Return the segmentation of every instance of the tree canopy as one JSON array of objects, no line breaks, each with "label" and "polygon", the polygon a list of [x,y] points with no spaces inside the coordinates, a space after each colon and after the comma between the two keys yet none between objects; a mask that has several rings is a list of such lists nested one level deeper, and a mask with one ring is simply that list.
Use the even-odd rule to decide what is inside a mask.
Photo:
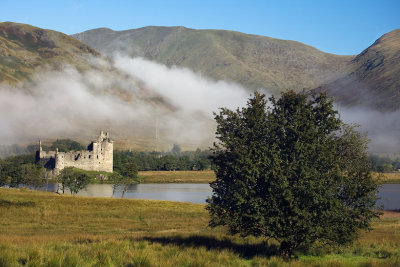
[{"label": "tree canopy", "polygon": [[90,178],[84,171],[77,169],[73,167],[66,167],[61,171],[60,175],[60,179],[62,184],[63,190],[66,188],[70,190],[71,194],[75,193],[76,194],[81,190],[85,188],[86,188],[90,181]]},{"label": "tree canopy", "polygon": [[372,178],[367,150],[367,140],[350,126],[343,123],[334,108],[332,100],[324,93],[312,93],[287,91],[281,94],[281,98],[270,97],[268,102],[265,96],[256,92],[244,108],[234,111],[224,108],[215,117],[217,124],[216,138],[211,159],[215,165],[216,181],[211,184],[213,195],[207,201],[211,219],[210,226],[226,225],[232,234],[250,235],[271,237],[280,242],[281,255],[289,258],[296,249],[309,247],[316,242],[331,244],[342,244],[353,240],[359,229],[367,229],[372,218],[378,215],[373,209],[375,205],[378,183]]},{"label": "tree canopy", "polygon": [[55,150],[57,147],[59,151],[60,152],[67,152],[72,150],[73,151],[85,150],[86,148],[76,141],[69,139],[57,139],[57,140],[53,142],[50,148],[50,149]]},{"label": "tree canopy", "polygon": [[131,161],[123,165],[119,172],[115,171],[113,173],[110,178],[113,183],[113,191],[115,191],[116,187],[117,187],[121,185],[123,186],[121,198],[123,198],[125,194],[128,189],[129,185],[134,184],[138,182],[138,170],[137,165],[135,162]]},{"label": "tree canopy", "polygon": [[23,155],[13,156],[8,158],[4,160],[0,160],[0,186],[7,185],[11,187],[18,187],[21,185],[27,186],[31,186],[37,188],[44,184],[45,180],[45,169],[39,164],[35,164],[35,156],[32,154]]},{"label": "tree canopy", "polygon": [[160,170],[164,171],[181,170],[206,170],[211,168],[211,163],[209,159],[210,151],[197,149],[196,151],[189,151],[179,152],[179,154],[175,154],[172,152],[148,152],[126,151],[114,151],[113,156],[114,161],[113,163],[114,171],[122,172],[126,164],[130,162],[136,162],[139,171]]}]

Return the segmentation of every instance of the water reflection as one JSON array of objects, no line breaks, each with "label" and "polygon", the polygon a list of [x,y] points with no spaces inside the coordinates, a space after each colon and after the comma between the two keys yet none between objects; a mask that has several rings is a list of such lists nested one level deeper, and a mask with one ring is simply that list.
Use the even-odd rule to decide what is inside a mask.
[{"label": "water reflection", "polygon": [[[211,187],[207,184],[139,184],[130,186],[128,190],[125,194],[125,198],[143,199],[147,199],[164,200],[185,202],[200,203],[205,203],[205,201],[211,194]],[[121,197],[122,191],[122,187],[116,190],[114,197]]]},{"label": "water reflection", "polygon": [[[173,184],[138,184],[129,186],[124,198],[143,199],[149,199],[175,201],[198,203],[206,203],[205,201],[212,193],[210,186],[207,184],[182,184],[177,183]],[[384,208],[387,210],[396,210],[400,209],[400,184],[383,184],[377,195],[380,199],[377,203],[378,206],[384,203]],[[123,187],[121,186],[117,187],[114,192],[112,184],[90,184],[86,189],[79,192],[78,195],[82,196],[105,197],[121,198]],[[47,187],[47,191],[57,191],[57,184],[49,184]],[[45,186],[39,190],[46,190]],[[64,192],[69,194],[69,190]]]},{"label": "water reflection", "polygon": [[[205,201],[211,194],[211,187],[207,184],[136,184],[134,185],[130,185],[125,193],[124,198],[143,199],[165,200],[172,201],[199,203],[205,203]],[[123,186],[117,186],[113,191],[113,185],[109,184],[89,184],[86,189],[79,191],[77,195],[82,196],[105,197],[121,198],[123,189]],[[47,191],[45,186],[37,189],[45,191],[56,192],[58,187],[61,188],[57,191],[62,194],[61,185],[59,184],[47,184]],[[65,194],[70,194],[70,190],[65,190]]]}]

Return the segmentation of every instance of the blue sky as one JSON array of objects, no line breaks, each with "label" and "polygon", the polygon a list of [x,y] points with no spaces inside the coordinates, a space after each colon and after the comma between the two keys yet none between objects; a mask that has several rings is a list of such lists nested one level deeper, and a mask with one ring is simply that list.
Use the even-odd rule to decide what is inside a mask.
[{"label": "blue sky", "polygon": [[216,0],[186,1],[176,0],[172,1],[152,0],[141,1],[101,0],[94,1],[86,0],[67,1],[15,0],[0,0],[0,21],[10,21],[30,24],[38,27],[56,30],[67,34],[71,34],[99,27],[106,27],[116,30],[123,30],[142,27],[150,25],[163,26],[182,26],[198,29],[220,29],[231,30],[283,39],[294,40],[313,46],[326,52],[337,54],[358,54],[370,45],[383,34],[400,27],[400,0],[301,0],[297,1],[281,0],[270,1],[266,0],[237,0]]}]

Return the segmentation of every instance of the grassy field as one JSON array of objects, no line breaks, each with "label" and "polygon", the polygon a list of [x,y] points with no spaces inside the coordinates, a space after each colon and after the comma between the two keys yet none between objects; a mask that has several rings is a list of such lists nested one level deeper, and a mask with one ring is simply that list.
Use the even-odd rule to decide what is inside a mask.
[{"label": "grassy field", "polygon": [[142,178],[141,183],[209,183],[215,180],[215,175],[214,171],[141,171],[138,176]]},{"label": "grassy field", "polygon": [[10,189],[0,188],[0,266],[182,266],[322,266],[335,266],[339,265],[358,266],[400,266],[400,212],[386,212],[381,220],[374,222],[372,231],[364,234],[351,246],[324,251],[315,248],[309,255],[297,254],[298,258],[286,263],[277,256],[277,243],[262,238],[230,236],[225,235],[224,228],[211,229],[207,225],[209,218],[204,205],[185,203],[143,200],[94,198],[58,195],[53,193],[39,192],[21,189]]}]

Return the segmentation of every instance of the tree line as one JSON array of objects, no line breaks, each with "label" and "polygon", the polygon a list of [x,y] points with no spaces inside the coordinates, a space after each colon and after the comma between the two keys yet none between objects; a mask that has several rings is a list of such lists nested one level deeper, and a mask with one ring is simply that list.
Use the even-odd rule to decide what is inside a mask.
[{"label": "tree line", "polygon": [[40,164],[35,162],[35,154],[28,154],[24,155],[13,156],[0,161],[0,186],[3,186],[7,185],[11,187],[17,187],[21,184],[29,185],[35,187],[40,187],[43,183],[43,178],[46,174],[45,168]]},{"label": "tree line", "polygon": [[387,156],[370,155],[371,167],[373,171],[378,172],[384,173],[396,171],[400,169],[400,158],[396,157],[397,158],[391,158]]},{"label": "tree line", "polygon": [[114,151],[114,156],[113,160],[114,164],[114,170],[120,172],[123,168],[123,166],[130,162],[135,162],[139,171],[165,171],[188,170],[204,170],[211,169],[211,162],[209,158],[210,154],[210,150],[201,150],[180,152],[179,147],[176,144],[171,152],[148,152],[126,151]]}]

